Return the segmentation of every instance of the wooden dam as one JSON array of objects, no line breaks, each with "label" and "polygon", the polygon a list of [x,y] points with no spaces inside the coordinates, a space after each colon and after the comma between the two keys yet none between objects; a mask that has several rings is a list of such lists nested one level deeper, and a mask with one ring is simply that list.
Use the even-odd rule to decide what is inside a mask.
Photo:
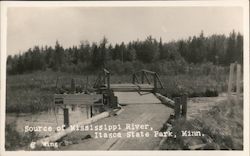
[{"label": "wooden dam", "polygon": [[[104,68],[103,72],[99,76],[97,80],[94,85],[94,87],[97,91],[98,92],[103,94],[107,97],[108,103],[116,105],[116,103],[121,104],[119,105],[134,104],[148,104],[161,103],[158,99],[154,94],[154,92],[155,94],[158,88],[163,89],[163,85],[157,73],[155,72],[150,71],[146,70],[142,70],[137,72],[132,75],[132,83],[112,84],[110,82],[110,72]],[[115,97],[115,101],[113,100]]]},{"label": "wooden dam", "polygon": [[[146,70],[142,70],[132,74],[131,83],[111,84],[111,75],[109,71],[104,68],[96,80],[93,87],[96,93],[91,95],[85,94],[54,94],[55,104],[64,109],[64,124],[66,125],[65,130],[47,138],[40,140],[40,142],[47,141],[55,141],[68,134],[75,134],[69,129],[69,125],[74,124],[87,125],[85,124],[100,125],[119,125],[123,126],[129,124],[150,125],[150,132],[156,131],[160,130],[165,123],[173,113],[176,117],[178,116],[185,115],[185,111],[180,110],[186,107],[180,105],[182,100],[173,101],[164,97],[157,93],[157,90],[164,88],[158,74],[154,72]],[[64,147],[63,150],[153,150],[159,143],[161,138],[151,137],[131,138],[123,137],[121,138],[107,138],[89,139],[80,143]],[[88,108],[89,116],[87,120],[77,123],[70,123],[69,106],[76,105],[83,105]],[[93,138],[96,134],[91,131],[82,131],[79,137],[89,135]],[[119,131],[124,136],[128,131],[126,128]],[[172,107],[167,107],[164,103],[170,104]],[[132,133],[138,133],[142,130],[136,130]],[[103,110],[98,112],[96,109]]]}]

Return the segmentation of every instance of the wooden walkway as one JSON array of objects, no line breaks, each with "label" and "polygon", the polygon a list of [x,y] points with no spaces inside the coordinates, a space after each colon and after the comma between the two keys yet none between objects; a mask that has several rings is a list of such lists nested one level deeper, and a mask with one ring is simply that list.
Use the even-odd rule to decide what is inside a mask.
[{"label": "wooden walkway", "polygon": [[[137,91],[146,91],[150,92],[153,91],[154,87],[153,85],[147,84],[136,84],[128,83],[125,83],[121,84],[110,84],[110,89],[114,91],[126,92]],[[108,86],[105,83],[105,86],[101,89],[107,89]]]},{"label": "wooden walkway", "polygon": [[147,92],[114,92],[114,95],[118,97],[118,102],[120,105],[135,104],[161,104],[161,102],[153,93]]},{"label": "wooden walkway", "polygon": [[[118,101],[114,103],[122,105],[127,105],[123,107],[124,111],[120,114],[116,116],[113,116],[99,120],[93,124],[93,126],[112,125],[120,125],[122,128],[114,132],[118,133],[122,133],[122,137],[110,138],[95,138],[97,134],[95,131],[88,131],[74,132],[70,135],[71,140],[79,140],[79,138],[89,135],[91,135],[91,139],[83,139],[77,144],[64,147],[62,150],[152,150],[159,145],[161,138],[157,137],[154,137],[154,131],[157,131],[161,129],[164,123],[168,120],[170,115],[173,114],[173,109],[169,108],[162,104],[160,100],[153,94],[159,88],[164,88],[162,83],[159,78],[158,73],[146,70],[142,70],[133,74],[132,77],[132,83],[112,84],[110,80],[110,72],[104,68],[103,72],[98,77],[93,87],[100,93],[112,97],[116,96]],[[133,130],[126,128],[127,124],[149,125],[149,129],[145,130],[137,129],[139,130]],[[131,131],[135,132],[139,131],[140,132],[150,133],[150,137],[126,137]]]},{"label": "wooden walkway", "polygon": [[[121,132],[124,136],[129,130],[125,129],[125,125],[133,123],[138,124],[149,124],[152,130],[146,130],[150,132],[150,137],[132,138],[123,137],[121,138],[94,138],[95,136],[94,132],[90,131],[74,132],[69,136],[70,140],[78,140],[78,143],[60,148],[60,150],[154,150],[154,148],[158,146],[161,139],[157,137],[153,137],[153,131],[156,130],[160,130],[163,125],[169,117],[173,112],[173,109],[169,108],[162,104],[152,105],[146,104],[148,105],[129,105],[125,106],[123,112],[117,116],[108,117],[93,123],[93,126],[98,125],[112,125],[121,124],[122,130],[114,132]],[[92,138],[83,140],[80,139],[83,138],[87,135],[91,135]],[[146,131],[144,130],[138,130],[141,131]]]}]

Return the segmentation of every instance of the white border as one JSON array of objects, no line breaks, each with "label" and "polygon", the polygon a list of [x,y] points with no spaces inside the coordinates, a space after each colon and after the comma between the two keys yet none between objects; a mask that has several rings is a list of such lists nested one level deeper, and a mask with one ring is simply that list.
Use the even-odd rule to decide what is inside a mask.
[{"label": "white border", "polygon": [[[1,102],[0,108],[1,112],[0,119],[1,124],[0,143],[0,155],[26,155],[24,156],[32,155],[59,154],[60,156],[69,155],[101,155],[105,156],[116,155],[164,155],[184,155],[188,156],[205,155],[210,156],[216,154],[225,156],[244,155],[249,155],[249,0],[232,0],[230,1],[222,0],[220,1],[80,1],[82,2],[76,1],[52,1],[54,2],[48,1],[28,1],[24,2],[18,1],[8,1],[1,2],[1,42],[1,56],[0,60],[1,64],[1,84],[1,94],[0,98]],[[237,7],[243,7],[244,17],[244,60],[244,151],[170,151],[172,150],[164,151],[22,151],[8,152],[4,150],[5,138],[4,132],[5,126],[5,105],[6,71],[6,60],[7,26],[7,8],[10,7],[127,7],[159,7],[186,6],[223,6],[228,7],[232,6]]]}]

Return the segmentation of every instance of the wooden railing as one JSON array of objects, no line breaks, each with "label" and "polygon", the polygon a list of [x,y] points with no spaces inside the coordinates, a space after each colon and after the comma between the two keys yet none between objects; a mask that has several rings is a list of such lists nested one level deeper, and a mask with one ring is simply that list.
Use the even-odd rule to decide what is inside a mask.
[{"label": "wooden railing", "polygon": [[[155,85],[154,86],[154,89],[160,88],[164,88],[162,83],[160,79],[158,74],[155,72],[143,69],[144,70],[141,70],[137,72],[135,72],[132,76],[132,83],[135,84],[144,84],[145,82],[146,79],[146,83],[151,84]],[[153,77],[153,83],[151,80],[150,82],[149,76]],[[140,76],[141,80],[140,82],[138,78],[138,77]],[[158,88],[158,84],[160,85]]]},{"label": "wooden railing", "polygon": [[[132,76],[132,83],[135,84],[152,84],[154,87],[154,89],[162,88],[162,89],[164,88],[162,82],[159,77],[159,75],[155,72],[144,69],[134,73]],[[106,69],[104,68],[100,74],[99,74],[97,79],[94,84],[94,88],[98,89],[102,87],[107,87],[108,90],[110,90],[110,72]]]},{"label": "wooden railing", "polygon": [[99,75],[97,79],[94,84],[94,88],[98,88],[102,86],[103,85],[107,85],[107,89],[110,90],[110,72],[108,70],[104,68],[100,74]]}]

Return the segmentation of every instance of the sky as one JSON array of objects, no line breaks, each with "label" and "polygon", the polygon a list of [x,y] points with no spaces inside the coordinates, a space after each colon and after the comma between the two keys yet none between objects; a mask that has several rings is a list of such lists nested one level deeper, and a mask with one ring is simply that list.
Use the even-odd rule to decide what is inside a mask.
[{"label": "sky", "polygon": [[41,46],[47,45],[54,46],[57,39],[64,48],[75,45],[79,45],[81,41],[98,42],[105,36],[108,38],[109,43],[113,44],[117,43],[133,41],[138,39],[143,40],[150,35],[159,40],[160,36],[164,42],[181,39],[186,39],[190,36],[197,35],[203,30],[205,36],[208,36],[212,34],[224,34],[228,35],[233,29],[237,32],[243,32],[243,10],[239,7],[175,7],[170,7],[90,7],[63,7],[59,8],[53,7],[14,7],[8,8],[7,17],[7,54],[12,55],[24,52],[24,51],[37,45]]}]

